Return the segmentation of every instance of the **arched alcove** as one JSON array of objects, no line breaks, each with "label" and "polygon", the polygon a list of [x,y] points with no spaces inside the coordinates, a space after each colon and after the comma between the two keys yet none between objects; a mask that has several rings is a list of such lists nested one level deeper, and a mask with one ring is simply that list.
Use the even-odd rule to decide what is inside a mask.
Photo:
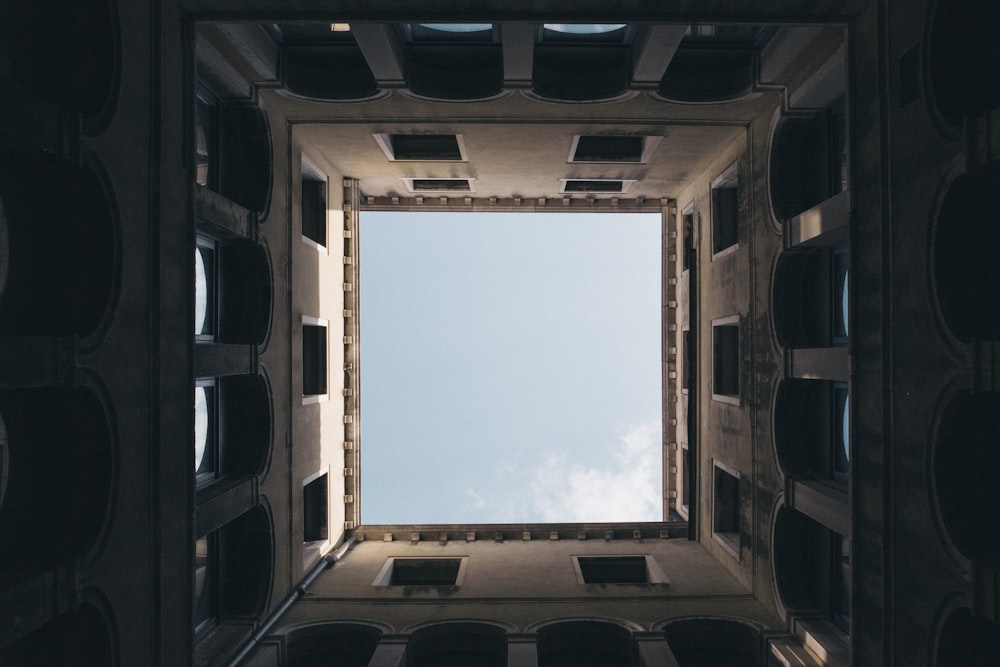
[{"label": "arched alcove", "polygon": [[25,571],[48,567],[88,551],[93,546],[106,517],[110,500],[113,466],[113,436],[105,410],[95,394],[87,388],[48,388],[0,392],[0,412],[6,432],[6,441],[0,461],[4,483],[0,485],[0,535],[0,568]]},{"label": "arched alcove", "polygon": [[996,260],[994,250],[1000,242],[1000,226],[995,223],[996,212],[1000,209],[1000,163],[994,162],[985,167],[969,171],[954,180],[944,197],[935,226],[934,262],[937,296],[946,325],[959,339],[1000,339],[1000,307],[995,298],[1000,289],[1000,264]]},{"label": "arched alcove", "polygon": [[267,336],[272,310],[272,273],[265,249],[259,243],[246,239],[237,239],[223,244],[219,259],[219,277],[221,290],[220,307],[219,338],[221,342],[248,344],[261,344]]},{"label": "arched alcove", "polygon": [[500,627],[484,623],[468,622],[454,622],[427,626],[413,633],[407,653],[409,667],[466,667],[471,664],[480,667],[506,667],[507,661],[506,632]]},{"label": "arched alcove", "polygon": [[682,46],[677,50],[660,82],[658,92],[660,96],[670,101],[700,103],[723,102],[735,100],[750,94],[754,84],[754,70],[757,52],[753,49],[719,49]]},{"label": "arched alcove", "polygon": [[97,132],[111,116],[116,102],[120,76],[120,39],[117,9],[114,0],[78,0],[70,3],[60,0],[38,0],[31,2],[4,3],[0,8],[0,52],[9,65],[9,76],[19,85],[58,105],[83,115],[87,132]]},{"label": "arched alcove", "polygon": [[934,450],[933,476],[937,500],[944,525],[956,547],[967,557],[982,559],[992,564],[1000,564],[1000,535],[992,528],[994,520],[1000,510],[1000,495],[996,493],[995,472],[1000,465],[1000,392],[973,393],[962,391],[953,396],[946,406],[941,418]]},{"label": "arched alcove", "polygon": [[273,574],[273,528],[269,511],[261,505],[241,515],[220,529],[221,583],[222,597],[221,615],[223,619],[233,617],[259,617],[265,608],[270,594]]},{"label": "arched alcove", "polygon": [[101,178],[89,168],[73,165],[55,157],[39,154],[8,154],[0,156],[0,198],[2,209],[0,248],[8,263],[0,297],[0,335],[86,335],[96,330],[112,306],[117,257],[116,243],[117,221],[112,197]]},{"label": "arched alcove", "polygon": [[503,58],[501,46],[497,44],[472,45],[468,46],[427,44],[429,45],[411,45],[406,49],[405,72],[407,84],[414,94],[424,97],[443,100],[470,100],[494,97],[503,90]]},{"label": "arched alcove", "polygon": [[937,640],[935,667],[994,667],[1000,654],[1000,627],[984,618],[973,616],[970,609],[964,607],[953,610],[944,622]]},{"label": "arched alcove", "polygon": [[221,475],[230,478],[255,476],[263,472],[269,456],[272,437],[272,405],[269,387],[261,374],[227,376],[218,380],[220,419],[218,437],[221,446],[220,459]]},{"label": "arched alcove", "polygon": [[577,620],[556,623],[544,626],[538,630],[537,636],[538,662],[539,667],[625,667],[636,664],[635,645],[630,632],[626,628],[612,623],[600,621]]},{"label": "arched alcove", "polygon": [[111,628],[99,609],[89,604],[83,604],[76,610],[62,614],[0,652],[0,663],[7,667],[37,667],[42,665],[65,667],[90,667],[99,665],[103,667],[115,667],[118,663],[118,648]]},{"label": "arched alcove", "polygon": [[763,640],[759,631],[749,624],[727,619],[709,618],[695,618],[673,621],[664,628],[664,635],[680,667],[764,667],[766,663]]},{"label": "arched alcove", "polygon": [[265,213],[269,205],[272,182],[272,156],[270,130],[266,115],[257,104],[249,100],[225,102],[221,110],[221,125],[226,129],[221,134],[221,143],[218,187],[219,193],[247,209],[260,214]]},{"label": "arched alcove", "polygon": [[775,579],[781,603],[788,612],[805,617],[817,617],[827,619],[846,632],[849,622],[850,600],[850,553],[849,542],[824,526],[796,510],[780,507],[775,520],[773,546]]},{"label": "arched alcove", "polygon": [[341,667],[367,667],[382,634],[381,630],[372,626],[355,623],[325,623],[296,629],[287,635],[286,642],[288,667],[327,667],[332,664]]},{"label": "arched alcove", "polygon": [[929,89],[933,104],[947,121],[954,125],[961,125],[965,115],[979,113],[1000,105],[1000,70],[995,65],[1000,59],[1000,42],[996,37],[996,27],[1000,22],[1000,4],[983,0],[936,0],[930,19],[927,44]]},{"label": "arched alcove", "polygon": [[831,479],[845,482],[849,472],[850,445],[849,440],[849,398],[847,384],[825,380],[783,379],[778,386],[774,406],[774,435],[778,460],[784,474],[798,478]]},{"label": "arched alcove", "polygon": [[628,50],[623,47],[610,47],[574,46],[561,44],[549,45],[540,44],[535,46],[535,57],[533,69],[533,92],[543,98],[568,101],[598,101],[618,97],[628,90],[630,79],[630,59]]},{"label": "arched alcove", "polygon": [[778,257],[772,287],[772,315],[779,344],[787,348],[808,348],[842,346],[846,345],[849,331],[848,314],[848,276],[849,262],[845,246],[817,245],[799,246],[786,250]]},{"label": "arched alcove", "polygon": [[344,101],[369,99],[379,94],[376,80],[360,48],[354,42],[346,44],[298,45],[283,47],[281,53],[282,70],[281,75],[285,89],[293,95],[317,100]]},{"label": "arched alcove", "polygon": [[777,122],[770,142],[769,163],[769,188],[772,211],[776,219],[785,220],[796,216],[847,189],[847,116],[843,96],[828,108],[805,115],[784,116]]}]

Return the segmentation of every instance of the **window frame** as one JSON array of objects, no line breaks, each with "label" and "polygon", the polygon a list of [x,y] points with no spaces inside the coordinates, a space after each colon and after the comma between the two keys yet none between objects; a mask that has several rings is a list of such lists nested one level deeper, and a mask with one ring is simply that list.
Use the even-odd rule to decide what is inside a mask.
[{"label": "window frame", "polygon": [[[742,345],[743,341],[741,315],[733,315],[711,321],[712,333],[712,356],[713,360],[712,379],[712,401],[726,403],[738,406],[742,404],[742,382],[743,378],[742,365]],[[717,335],[717,329],[730,328],[736,330],[735,359],[735,379],[737,394],[719,392],[720,386],[726,379],[720,375],[720,369],[724,367],[720,362],[721,351]]]},{"label": "window frame", "polygon": [[[314,247],[321,252],[328,252],[330,240],[329,192],[329,185],[327,176],[303,155],[300,170],[300,205],[299,216],[301,241]],[[318,184],[315,188],[318,193],[316,207],[314,214],[315,220],[311,221],[307,227],[307,183],[311,184]],[[313,185],[309,185],[308,188],[313,188]],[[315,231],[311,230],[314,225]]]},{"label": "window frame", "polygon": [[[329,363],[330,355],[329,320],[302,315],[301,320],[300,338],[301,342],[302,360],[301,364],[302,382],[301,388],[303,405],[325,401],[329,400],[330,384],[330,372]],[[312,351],[323,358],[308,360],[306,335],[307,327],[324,329],[323,338],[324,344]],[[306,366],[311,362],[321,363],[322,368],[317,370],[317,381],[322,380],[322,386],[316,388],[322,390],[316,393],[307,392],[307,379]]]},{"label": "window frame", "polygon": [[[732,252],[739,248],[740,224],[739,204],[740,196],[738,162],[734,162],[712,181],[710,190],[712,225],[712,244],[713,258]],[[731,207],[722,201],[722,196],[716,193],[733,190]],[[723,212],[731,212],[732,218],[723,219]]]},{"label": "window frame", "polygon": [[[739,561],[742,521],[740,491],[741,473],[717,460],[713,460],[712,524],[712,539],[719,544]],[[720,493],[725,494],[727,488],[735,488],[735,499],[720,498]],[[732,522],[733,516],[720,516],[721,512],[731,512],[735,518],[735,530],[719,530],[729,527]],[[725,480],[725,485],[720,485],[720,473],[733,481]]]},{"label": "window frame", "polygon": [[[221,245],[215,238],[199,233],[196,237],[195,252],[201,256],[206,278],[206,309],[205,322],[202,332],[194,332],[195,342],[217,342],[220,332],[220,320],[222,293],[221,284],[221,272],[220,261]],[[206,261],[206,254],[210,254],[210,261]]]},{"label": "window frame", "polygon": [[209,457],[212,465],[210,470],[199,473],[200,466],[194,470],[196,489],[200,489],[215,483],[223,477],[222,470],[222,455],[223,433],[220,384],[215,377],[197,379],[195,383],[195,393],[200,388],[205,390],[209,423],[207,431],[205,451],[202,458]]},{"label": "window frame", "polygon": [[[669,580],[653,557],[648,554],[580,554],[571,556],[572,563],[578,584],[590,586],[599,586],[614,585],[633,586],[638,585],[645,586],[653,584],[669,585]],[[645,567],[645,580],[640,582],[634,581],[621,581],[617,582],[611,581],[588,581],[584,571],[587,564],[580,561],[595,560],[602,559],[642,559]]]},{"label": "window frame", "polygon": [[[456,588],[464,584],[468,562],[468,556],[446,556],[412,557],[392,556],[387,558],[371,585],[377,587],[423,586],[442,588]],[[433,561],[431,560],[446,561],[458,561],[458,568],[453,583],[443,584],[421,584],[393,583],[393,575],[396,561]]]}]

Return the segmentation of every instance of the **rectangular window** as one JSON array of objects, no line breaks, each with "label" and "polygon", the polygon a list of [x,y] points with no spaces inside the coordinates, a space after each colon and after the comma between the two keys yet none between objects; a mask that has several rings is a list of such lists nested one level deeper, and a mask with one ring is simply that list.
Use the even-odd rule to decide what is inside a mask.
[{"label": "rectangular window", "polygon": [[831,412],[832,428],[830,434],[831,439],[830,448],[830,466],[833,479],[842,482],[847,483],[850,474],[849,457],[849,391],[846,383],[835,383],[833,386]]},{"label": "rectangular window", "polygon": [[302,390],[304,396],[318,396],[327,394],[327,327],[318,321],[310,318],[310,322],[306,322],[304,317],[302,329],[302,378],[303,386]]},{"label": "rectangular window", "polygon": [[682,339],[682,366],[681,371],[682,383],[682,392],[689,393],[691,386],[691,379],[693,376],[693,361],[691,353],[692,337],[690,329],[684,329]]},{"label": "rectangular window", "polygon": [[218,617],[219,604],[218,583],[218,552],[215,533],[198,538],[195,543],[194,560],[194,627],[197,634],[212,628]]},{"label": "rectangular window", "polygon": [[450,192],[474,192],[472,178],[401,178],[408,191],[414,193],[441,192],[445,193]]},{"label": "rectangular window", "polygon": [[645,558],[640,556],[623,556],[621,557],[580,557],[578,560],[584,581],[591,584],[598,583],[647,583]]},{"label": "rectangular window", "polygon": [[563,179],[563,187],[560,193],[624,193],[633,181],[629,181],[605,179],[591,179],[587,180],[579,179]]},{"label": "rectangular window", "polygon": [[322,542],[328,540],[328,477],[325,472],[303,486],[303,535],[304,542]]},{"label": "rectangular window", "polygon": [[218,188],[218,103],[216,97],[204,87],[199,84],[196,94],[195,130],[196,140],[195,166],[197,183],[214,190]]},{"label": "rectangular window", "polygon": [[399,161],[463,161],[463,154],[457,136],[452,134],[439,135],[427,134],[416,135],[406,134],[394,134],[392,135],[382,135],[388,137],[388,143],[391,148],[392,159]]},{"label": "rectangular window", "polygon": [[686,513],[689,511],[691,492],[689,480],[690,480],[690,465],[689,448],[685,445],[682,449],[682,477],[681,481],[682,493],[682,507]]},{"label": "rectangular window", "polygon": [[713,533],[717,539],[737,556],[739,552],[740,508],[739,477],[725,470],[716,463],[714,471]]},{"label": "rectangular window", "polygon": [[713,255],[738,244],[739,214],[737,170],[735,163],[713,182],[711,191],[712,213]]},{"label": "rectangular window", "polygon": [[208,341],[214,340],[218,332],[219,269],[218,263],[219,259],[218,247],[215,241],[206,237],[199,236],[196,243],[195,262],[195,335],[197,340]]},{"label": "rectangular window", "polygon": [[321,180],[304,176],[301,183],[301,199],[302,235],[319,245],[325,247],[327,243],[327,183]]},{"label": "rectangular window", "polygon": [[713,399],[727,398],[734,399],[738,402],[740,395],[740,334],[738,318],[727,318],[717,322],[713,322]]},{"label": "rectangular window", "polygon": [[194,464],[197,485],[201,486],[217,479],[220,472],[220,435],[219,430],[220,422],[219,395],[218,388],[214,380],[201,380],[196,384],[194,400],[195,424],[195,441]]},{"label": "rectangular window", "polygon": [[833,250],[831,254],[830,270],[831,282],[831,336],[833,345],[838,346],[848,345],[848,279],[849,257],[845,246]]},{"label": "rectangular window", "polygon": [[659,566],[650,555],[609,555],[605,556],[572,556],[579,584],[628,584],[669,583]]},{"label": "rectangular window", "polygon": [[615,136],[583,135],[577,137],[570,162],[612,162],[641,163],[643,155],[643,136]]},{"label": "rectangular window", "polygon": [[683,239],[683,258],[682,271],[689,271],[694,263],[694,214],[693,209],[689,207],[682,215]]},{"label": "rectangular window", "polygon": [[462,584],[464,577],[466,557],[459,558],[389,558],[372,584],[377,586],[457,586]]}]

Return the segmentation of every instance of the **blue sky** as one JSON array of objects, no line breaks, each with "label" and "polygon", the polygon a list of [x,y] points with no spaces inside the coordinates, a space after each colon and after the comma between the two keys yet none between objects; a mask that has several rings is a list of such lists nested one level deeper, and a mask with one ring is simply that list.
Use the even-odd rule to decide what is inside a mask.
[{"label": "blue sky", "polygon": [[360,239],[362,472],[362,519],[364,523],[430,523],[651,520],[661,519],[660,217],[646,214],[365,213],[361,217]]}]

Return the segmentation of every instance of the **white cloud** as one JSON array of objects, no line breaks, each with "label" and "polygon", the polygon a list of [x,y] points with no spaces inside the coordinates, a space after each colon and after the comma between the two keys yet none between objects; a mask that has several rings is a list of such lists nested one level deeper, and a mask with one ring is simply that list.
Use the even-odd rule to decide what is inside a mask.
[{"label": "white cloud", "polygon": [[645,423],[628,428],[608,450],[608,466],[600,468],[568,463],[566,453],[559,451],[544,454],[540,465],[530,475],[527,503],[531,521],[563,522],[662,521],[662,480],[661,429],[658,423]]}]

